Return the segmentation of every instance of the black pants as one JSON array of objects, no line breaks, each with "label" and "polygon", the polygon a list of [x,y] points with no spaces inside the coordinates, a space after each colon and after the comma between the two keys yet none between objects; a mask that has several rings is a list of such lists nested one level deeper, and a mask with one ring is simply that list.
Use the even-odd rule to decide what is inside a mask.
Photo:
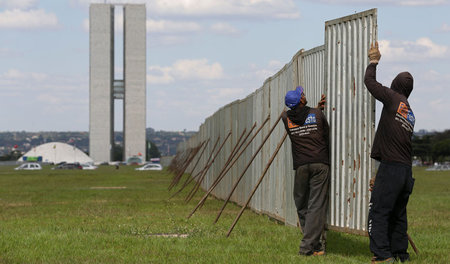
[{"label": "black pants", "polygon": [[320,241],[321,236],[324,231],[326,223],[328,204],[329,176],[329,165],[321,163],[313,163],[300,166],[296,169],[294,188],[294,199],[300,223],[303,233],[303,238],[300,245],[300,249],[299,253],[307,255],[311,254],[315,251],[323,250],[323,246]]},{"label": "black pants", "polygon": [[412,191],[414,183],[412,176],[411,166],[395,163],[391,163],[381,162],[376,177],[369,205],[368,227],[370,242],[370,250],[377,258],[382,259],[393,257],[397,257],[401,260],[405,260],[409,258],[407,251],[408,246],[407,229],[407,214],[406,209],[409,197]]}]

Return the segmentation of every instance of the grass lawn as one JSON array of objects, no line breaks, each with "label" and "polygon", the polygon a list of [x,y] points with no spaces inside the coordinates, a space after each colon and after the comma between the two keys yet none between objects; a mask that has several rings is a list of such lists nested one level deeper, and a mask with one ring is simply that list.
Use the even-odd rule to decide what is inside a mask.
[{"label": "grass lawn", "polygon": [[[298,229],[279,224],[265,216],[246,210],[229,238],[225,236],[240,207],[229,205],[217,224],[212,223],[222,204],[220,200],[211,199],[190,219],[185,219],[197,203],[203,192],[198,192],[188,205],[183,201],[190,188],[185,190],[173,199],[167,200],[173,192],[166,190],[173,176],[167,172],[135,171],[133,167],[122,167],[118,170],[111,166],[103,166],[95,171],[54,171],[47,167],[40,171],[14,171],[12,166],[1,166],[0,171],[0,263],[369,263],[371,256],[368,246],[368,238],[360,236],[330,231],[328,235],[328,251],[325,257],[304,257],[296,255],[301,235]],[[416,256],[410,248],[413,263],[450,263],[450,172],[427,172],[421,168],[415,168],[414,175],[416,182],[408,208],[410,229],[409,233],[421,252]],[[162,237],[157,234],[186,234],[188,237]]]}]

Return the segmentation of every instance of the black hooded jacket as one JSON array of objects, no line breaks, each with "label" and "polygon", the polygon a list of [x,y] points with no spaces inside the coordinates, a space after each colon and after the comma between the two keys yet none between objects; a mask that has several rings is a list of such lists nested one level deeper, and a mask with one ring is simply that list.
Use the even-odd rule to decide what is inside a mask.
[{"label": "black hooded jacket", "polygon": [[376,68],[377,64],[373,63],[367,67],[364,81],[367,88],[372,95],[378,100],[383,103],[383,108],[378,126],[372,147],[371,157],[379,161],[401,163],[411,166],[412,160],[412,148],[411,139],[414,131],[415,117],[407,99],[413,89],[413,78],[410,73],[406,72],[401,73],[392,81],[391,88],[388,88],[376,81]]}]

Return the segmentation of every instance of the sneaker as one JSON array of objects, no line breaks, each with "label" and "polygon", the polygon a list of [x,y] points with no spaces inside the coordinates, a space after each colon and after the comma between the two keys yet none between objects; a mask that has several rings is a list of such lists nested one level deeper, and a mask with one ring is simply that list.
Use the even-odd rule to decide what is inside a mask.
[{"label": "sneaker", "polygon": [[393,257],[385,259],[379,259],[375,257],[373,257],[371,261],[372,264],[383,263],[394,263],[395,261],[395,259]]},{"label": "sneaker", "polygon": [[321,256],[325,255],[325,251],[323,250],[319,251],[317,251],[313,252],[313,256]]}]

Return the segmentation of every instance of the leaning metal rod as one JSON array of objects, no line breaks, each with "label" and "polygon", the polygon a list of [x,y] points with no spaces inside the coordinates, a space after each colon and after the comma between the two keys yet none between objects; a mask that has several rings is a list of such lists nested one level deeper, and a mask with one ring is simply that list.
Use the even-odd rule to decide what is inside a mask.
[{"label": "leaning metal rod", "polygon": [[282,116],[282,112],[269,132],[263,140],[259,147],[254,154],[251,159],[248,163],[246,167],[237,180],[227,198],[224,203],[215,220],[214,223],[218,223],[217,222],[226,206],[232,195],[237,187],[237,186],[249,168],[256,157],[259,153],[265,143],[276,127]]},{"label": "leaning metal rod", "polygon": [[[245,137],[243,141],[242,138],[245,134],[246,130],[245,128],[242,133],[235,146],[231,152],[229,157],[227,160],[227,161],[220,172],[219,175],[214,181],[212,185],[216,183],[219,179],[222,174],[229,165],[233,160],[236,155],[239,151],[242,146],[248,138],[251,133],[255,127],[256,126],[256,122],[255,122],[248,134]],[[242,143],[241,141],[242,139]]]},{"label": "leaning metal rod", "polygon": [[[235,145],[230,153],[230,154],[226,162],[219,175],[220,177],[220,175],[223,171],[226,168],[233,158],[238,147],[241,141],[243,136],[245,135],[246,129],[244,129],[241,135]],[[217,179],[213,182],[214,185],[214,183]]]},{"label": "leaning metal rod", "polygon": [[193,168],[189,174],[192,177],[187,177],[181,188],[170,197],[168,198],[170,199],[172,198],[181,192],[195,177],[199,174],[203,172],[204,171],[200,171],[197,175],[193,176],[192,175],[192,174],[196,167],[198,165],[201,158],[204,152],[205,151],[210,140],[211,139],[208,139],[205,144],[202,151],[199,156],[197,161]]},{"label": "leaning metal rod", "polygon": [[202,145],[203,148],[195,164],[191,170],[188,174],[192,175],[192,174],[194,171],[196,167],[199,163],[199,161],[200,161],[203,154],[210,140],[210,138],[207,139],[209,140],[203,141],[204,145]]},{"label": "leaning metal rod", "polygon": [[190,148],[181,153],[176,161],[174,169],[174,176],[172,180],[172,182],[174,181],[180,171],[184,166],[184,165],[194,149]]},{"label": "leaning metal rod", "polygon": [[[187,218],[189,218],[194,214],[196,210],[202,206],[205,202],[208,196],[220,182],[225,176],[228,172],[239,159],[242,154],[244,153],[247,148],[269,120],[270,119],[270,115],[269,115],[258,129],[251,139],[249,141],[244,148],[227,168],[226,171],[222,172],[212,185],[210,187],[206,194],[205,194]],[[242,143],[243,144],[244,144],[246,140],[251,133],[256,124],[256,121],[255,123],[251,130]],[[239,148],[239,150],[242,146],[242,144]]]},{"label": "leaning metal rod", "polygon": [[247,207],[251,199],[255,193],[257,189],[261,183],[269,168],[279,151],[285,140],[287,136],[287,132],[285,132],[276,149],[268,163],[265,168],[260,178],[246,202],[244,206],[242,207],[240,211],[229,230],[227,234],[228,238],[230,234],[234,228],[246,207]]},{"label": "leaning metal rod", "polygon": [[408,239],[413,249],[417,256],[419,253],[419,252],[415,244],[409,234],[407,234]]},{"label": "leaning metal rod", "polygon": [[198,190],[206,175],[209,169],[210,168],[221,151],[226,142],[233,132],[230,131],[227,136],[222,143],[215,155],[206,169],[203,173],[196,185],[194,186],[193,190],[190,195],[186,202],[188,202],[191,200]]},{"label": "leaning metal rod", "polygon": [[201,145],[201,146],[194,148],[189,155],[187,160],[183,166],[182,168],[174,179],[172,183],[169,187],[169,191],[171,189],[178,184],[183,175],[185,171],[192,161],[199,151],[204,142]]},{"label": "leaning metal rod", "polygon": [[183,169],[179,174],[177,177],[177,179],[173,187],[178,184],[187,168],[188,167],[199,152],[202,147],[204,146],[206,141],[204,141],[200,144],[201,145],[196,147],[194,152],[192,156],[190,157],[188,161],[185,165]]},{"label": "leaning metal rod", "polygon": [[[196,177],[200,175],[202,175],[203,171],[207,168],[210,161],[214,154],[214,152],[218,144],[220,139],[220,135],[219,134],[218,138],[217,138],[212,150],[208,159],[207,160],[205,164],[206,164],[203,168],[196,176],[191,178],[189,181],[189,183]],[[190,192],[187,197],[186,196],[185,201],[188,196],[189,196]],[[192,190],[191,191],[192,193]]]},{"label": "leaning metal rod", "polygon": [[[218,177],[214,180],[210,187],[215,184],[218,181],[222,174],[228,166],[232,161],[234,157],[235,157],[239,150],[245,142],[245,141],[251,133],[255,126],[256,126],[256,121],[249,133],[244,139],[244,141],[242,141],[242,137],[245,135],[246,131],[246,129],[244,129],[241,135],[230,153],[230,154],[227,160],[221,170]],[[191,218],[189,217],[193,215],[191,214],[186,218]],[[197,204],[196,209],[199,208]],[[202,203],[200,206],[203,205]]]},{"label": "leaning metal rod", "polygon": [[198,208],[200,208],[205,202],[208,197],[208,196],[220,182],[227,174],[236,163],[245,151],[247,148],[253,141],[262,129],[267,122],[268,122],[270,118],[269,114],[266,119],[258,129],[256,132],[244,148],[234,160],[230,166],[228,166],[227,170],[220,176],[219,177],[216,182],[212,185],[208,191],[203,197],[191,213],[188,218],[192,216]]}]

